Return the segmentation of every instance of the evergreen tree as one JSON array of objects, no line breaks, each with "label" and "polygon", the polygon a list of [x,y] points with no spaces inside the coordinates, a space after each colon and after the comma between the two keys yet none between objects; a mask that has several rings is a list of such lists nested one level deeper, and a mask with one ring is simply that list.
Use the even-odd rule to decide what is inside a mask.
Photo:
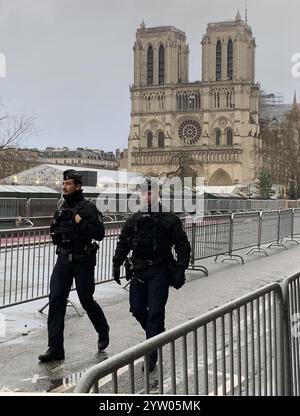
[{"label": "evergreen tree", "polygon": [[272,188],[272,180],[271,176],[267,170],[266,169],[262,169],[259,174],[255,184],[256,186],[257,192],[260,198],[265,199],[270,199],[270,198],[275,192]]}]

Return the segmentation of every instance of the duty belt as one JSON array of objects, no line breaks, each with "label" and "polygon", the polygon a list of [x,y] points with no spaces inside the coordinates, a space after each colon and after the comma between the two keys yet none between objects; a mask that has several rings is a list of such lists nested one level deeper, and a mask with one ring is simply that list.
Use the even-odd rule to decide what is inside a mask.
[{"label": "duty belt", "polygon": [[153,260],[147,259],[133,259],[133,269],[144,269],[148,267],[161,265],[162,264],[164,263],[163,259],[151,259]]},{"label": "duty belt", "polygon": [[59,254],[67,255],[68,256],[68,260],[71,261],[75,259],[81,259],[85,258],[88,253],[87,251],[87,247],[86,247],[82,250],[77,252],[73,250],[66,249],[62,247],[57,247],[57,249],[56,253]]}]

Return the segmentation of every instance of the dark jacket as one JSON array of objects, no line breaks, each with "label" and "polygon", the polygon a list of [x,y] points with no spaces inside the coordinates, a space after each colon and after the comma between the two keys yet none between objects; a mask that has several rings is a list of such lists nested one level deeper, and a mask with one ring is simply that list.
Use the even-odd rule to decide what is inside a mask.
[{"label": "dark jacket", "polygon": [[72,225],[72,230],[74,233],[74,242],[72,246],[68,244],[64,246],[63,243],[61,246],[66,249],[72,249],[79,250],[83,249],[90,244],[93,239],[99,241],[103,240],[105,233],[104,226],[102,220],[102,214],[99,212],[94,204],[83,197],[82,193],[76,197],[77,198],[65,200],[60,207],[54,214],[54,219],[51,224],[50,229],[50,233],[55,232],[57,225],[55,218],[57,218],[59,211],[63,209],[71,210],[74,218],[77,213],[82,218],[78,225],[73,218]]},{"label": "dark jacket", "polygon": [[[173,259],[172,251],[172,247],[174,247],[177,258],[176,266],[186,269],[189,265],[191,248],[185,232],[183,229],[181,221],[173,212],[153,212],[148,215],[155,217],[159,217],[157,228],[157,241],[158,239],[157,257],[159,257],[166,261],[165,265]],[[137,224],[143,221],[143,215],[146,214],[140,211],[131,216],[126,222],[120,234],[113,259],[114,266],[118,267],[122,265],[130,251],[134,249],[134,245],[133,243],[138,232]],[[147,253],[145,253],[145,257],[147,257]]]}]

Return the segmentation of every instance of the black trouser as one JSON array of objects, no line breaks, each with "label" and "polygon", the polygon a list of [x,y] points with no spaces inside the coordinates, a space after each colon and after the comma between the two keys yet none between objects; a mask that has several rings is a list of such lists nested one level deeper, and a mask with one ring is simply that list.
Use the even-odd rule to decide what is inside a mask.
[{"label": "black trouser", "polygon": [[[146,338],[148,339],[160,333],[165,331],[165,307],[168,298],[169,284],[168,271],[154,266],[141,273],[135,273],[135,275],[131,281],[129,298],[130,304],[130,310],[145,331],[146,333]],[[150,354],[157,359],[157,352],[154,351]]]},{"label": "black trouser", "polygon": [[64,321],[67,303],[67,299],[73,282],[73,277],[75,277],[76,288],[81,305],[85,310],[95,329],[101,337],[106,337],[108,329],[107,321],[101,308],[93,298],[95,288],[94,277],[94,267],[91,263],[89,257],[85,256],[79,260],[73,260],[69,261],[68,255],[60,253],[52,273],[50,285],[48,324],[48,345],[55,349],[59,349],[63,348],[63,341]]}]

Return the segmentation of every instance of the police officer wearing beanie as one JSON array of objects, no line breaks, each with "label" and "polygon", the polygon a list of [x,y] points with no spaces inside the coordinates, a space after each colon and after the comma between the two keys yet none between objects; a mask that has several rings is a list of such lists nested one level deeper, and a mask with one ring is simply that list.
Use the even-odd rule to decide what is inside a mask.
[{"label": "police officer wearing beanie", "polygon": [[[159,199],[159,183],[154,179],[147,178],[141,186],[142,209],[131,216],[126,222],[122,230],[118,241],[113,259],[113,278],[120,285],[120,268],[130,252],[132,252],[130,272],[130,277],[127,273],[127,280],[131,277],[129,298],[130,310],[144,330],[147,339],[165,331],[165,309],[170,285],[178,289],[185,283],[185,270],[189,264],[191,248],[179,218],[173,212],[163,212],[162,206]],[[149,370],[153,371],[157,362],[157,350],[149,353]],[[176,261],[171,252],[173,246],[177,255]]]},{"label": "police officer wearing beanie", "polygon": [[104,237],[104,228],[101,215],[94,204],[84,198],[82,191],[82,178],[79,172],[71,169],[63,172],[63,198],[59,204],[59,208],[55,213],[50,229],[52,240],[57,247],[56,252],[58,256],[50,281],[50,286],[48,324],[48,349],[46,353],[39,356],[39,361],[46,362],[65,359],[63,334],[64,328],[64,321],[68,297],[74,277],[79,299],[94,327],[98,334],[98,349],[103,350],[109,345],[109,326],[100,305],[92,298],[95,289],[94,274],[94,267],[96,263],[96,253],[99,245],[91,240],[101,241]]}]

